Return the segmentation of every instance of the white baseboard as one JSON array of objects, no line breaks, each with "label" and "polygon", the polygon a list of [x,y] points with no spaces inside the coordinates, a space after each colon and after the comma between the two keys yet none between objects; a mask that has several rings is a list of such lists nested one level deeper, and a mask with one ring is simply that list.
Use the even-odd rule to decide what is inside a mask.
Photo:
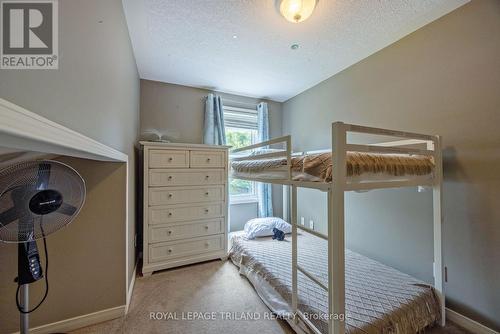
[{"label": "white baseboard", "polygon": [[[126,305],[116,307],[68,319],[32,328],[31,328],[29,332],[35,334],[43,334],[67,332],[75,330],[84,327],[111,320],[122,317],[125,313]],[[13,334],[20,334],[17,332]]]},{"label": "white baseboard", "polygon": [[498,332],[475,321],[465,316],[450,309],[446,308],[446,319],[469,331],[476,334],[499,334]]},{"label": "white baseboard", "polygon": [[137,263],[134,268],[133,275],[132,279],[129,285],[129,288],[127,293],[126,300],[125,314],[127,314],[129,310],[131,300],[134,287],[136,278],[137,268]]}]

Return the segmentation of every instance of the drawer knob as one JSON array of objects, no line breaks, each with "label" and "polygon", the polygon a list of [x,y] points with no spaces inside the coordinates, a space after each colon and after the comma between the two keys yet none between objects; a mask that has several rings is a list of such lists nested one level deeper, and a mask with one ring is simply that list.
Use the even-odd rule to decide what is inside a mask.
[{"label": "drawer knob", "polygon": [[168,249],[168,253],[171,253],[172,251],[172,249]]},{"label": "drawer knob", "polygon": [[207,247],[208,248],[210,244],[207,242],[205,243],[205,247]]},{"label": "drawer knob", "polygon": [[208,224],[207,226],[206,224],[205,229],[207,229],[208,231],[209,227]]},{"label": "drawer knob", "polygon": [[206,193],[205,191],[205,195],[208,196],[209,194],[208,190]]},{"label": "drawer knob", "polygon": [[168,176],[168,180],[172,180],[172,176]]},{"label": "drawer knob", "polygon": [[172,233],[172,231],[169,230],[168,233],[170,236]]},{"label": "drawer knob", "polygon": [[208,164],[211,160],[211,158],[208,158],[206,160]]},{"label": "drawer knob", "polygon": [[171,194],[170,192],[168,195],[169,198],[172,198],[173,196],[172,192]]},{"label": "drawer knob", "polygon": [[170,218],[172,216],[172,212],[169,212],[168,215]]},{"label": "drawer knob", "polygon": [[205,179],[209,179],[209,175],[207,175],[206,174]]},{"label": "drawer knob", "polygon": [[168,159],[169,162],[173,161],[173,159],[174,158],[170,157]]},{"label": "drawer knob", "polygon": [[209,211],[209,209],[207,207],[205,210],[205,213],[208,213]]}]

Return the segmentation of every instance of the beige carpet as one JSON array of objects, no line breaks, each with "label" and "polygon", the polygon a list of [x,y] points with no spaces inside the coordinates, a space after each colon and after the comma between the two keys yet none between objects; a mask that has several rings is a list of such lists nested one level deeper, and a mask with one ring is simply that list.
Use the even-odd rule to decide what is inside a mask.
[{"label": "beige carpet", "polygon": [[[209,333],[223,334],[228,333],[248,334],[285,333],[294,333],[285,321],[271,319],[262,319],[267,315],[271,315],[250,284],[245,278],[239,275],[236,267],[229,261],[213,261],[160,272],[146,278],[141,277],[137,278],[129,312],[126,317],[77,330],[72,334],[97,333],[109,334],[118,333],[160,333],[164,334]],[[449,323],[445,328],[435,328],[427,334],[467,334],[467,332]],[[150,320],[151,312],[164,312],[166,320]],[[259,320],[251,319],[243,319],[244,316],[259,318]]]}]

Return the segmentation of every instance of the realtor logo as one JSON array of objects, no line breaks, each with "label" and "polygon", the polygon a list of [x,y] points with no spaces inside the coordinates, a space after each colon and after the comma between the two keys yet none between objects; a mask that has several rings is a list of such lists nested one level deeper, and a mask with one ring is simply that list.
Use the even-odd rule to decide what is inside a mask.
[{"label": "realtor logo", "polygon": [[58,69],[58,31],[57,0],[11,1],[0,1],[1,9],[0,17],[1,23],[1,33],[0,68],[5,69]]}]

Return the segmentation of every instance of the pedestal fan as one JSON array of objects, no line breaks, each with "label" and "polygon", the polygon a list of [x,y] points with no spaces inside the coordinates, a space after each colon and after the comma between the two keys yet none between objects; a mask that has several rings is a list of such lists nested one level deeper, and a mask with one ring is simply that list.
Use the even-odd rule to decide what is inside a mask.
[{"label": "pedestal fan", "polygon": [[[72,222],[79,212],[84,202],[86,190],[84,181],[80,174],[68,165],[56,161],[44,160],[24,162],[10,166],[0,171],[0,241],[18,243],[18,275],[15,281],[18,285],[16,292],[16,304],[20,313],[20,332],[24,334],[29,332],[29,320],[28,315],[39,307],[45,300],[48,294],[48,257],[45,237]],[[43,238],[45,257],[45,294],[41,301],[33,308],[29,310],[29,284],[42,279],[44,276],[38,251],[36,240]]]}]

